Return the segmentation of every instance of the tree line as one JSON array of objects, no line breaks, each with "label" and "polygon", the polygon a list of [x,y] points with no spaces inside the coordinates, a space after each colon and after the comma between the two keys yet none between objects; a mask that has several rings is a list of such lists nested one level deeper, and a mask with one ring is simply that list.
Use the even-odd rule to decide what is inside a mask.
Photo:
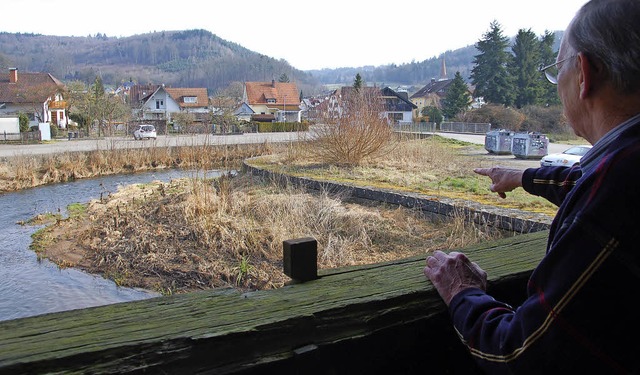
[{"label": "tree line", "polygon": [[[529,29],[520,29],[514,39],[513,44],[504,34],[498,21],[492,21],[489,29],[474,46],[478,53],[474,56],[473,65],[470,75],[470,83],[474,90],[473,97],[482,97],[488,106],[473,110],[468,110],[471,98],[464,86],[462,77],[458,71],[442,104],[442,114],[449,119],[473,122],[490,122],[493,126],[503,127],[513,130],[521,130],[562,133],[567,131],[556,86],[547,81],[539,67],[554,63],[557,53],[554,49],[558,39],[554,33],[547,31],[539,37]],[[433,117],[433,109],[428,109]]]}]

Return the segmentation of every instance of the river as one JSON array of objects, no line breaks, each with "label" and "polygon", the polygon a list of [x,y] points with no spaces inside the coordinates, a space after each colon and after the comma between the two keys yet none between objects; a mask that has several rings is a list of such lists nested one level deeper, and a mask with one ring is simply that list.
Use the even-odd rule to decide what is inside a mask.
[{"label": "river", "polygon": [[[55,312],[150,298],[159,296],[159,294],[144,290],[119,287],[112,281],[71,268],[61,269],[48,260],[38,260],[36,255],[29,247],[31,243],[31,235],[43,226],[20,225],[19,222],[28,220],[41,213],[60,213],[66,217],[66,207],[72,203],[84,203],[117,190],[117,186],[156,180],[167,181],[176,178],[193,175],[193,172],[178,170],[169,170],[123,175],[111,176],[50,185],[0,195],[0,272],[0,320],[7,320]],[[211,177],[218,177],[220,172],[214,171],[206,174]]]}]

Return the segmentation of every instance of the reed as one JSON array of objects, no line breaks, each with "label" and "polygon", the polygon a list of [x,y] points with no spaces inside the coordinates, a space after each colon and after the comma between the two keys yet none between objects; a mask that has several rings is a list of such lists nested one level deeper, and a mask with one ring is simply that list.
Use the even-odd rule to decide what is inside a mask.
[{"label": "reed", "polygon": [[239,168],[244,158],[271,153],[282,146],[266,144],[251,145],[213,145],[209,144],[178,147],[163,146],[144,148],[120,148],[115,144],[105,150],[94,150],[86,152],[67,152],[42,156],[20,155],[0,161],[0,193],[24,189],[52,183],[65,182],[71,180],[109,175],[178,167],[188,169],[202,170]]}]

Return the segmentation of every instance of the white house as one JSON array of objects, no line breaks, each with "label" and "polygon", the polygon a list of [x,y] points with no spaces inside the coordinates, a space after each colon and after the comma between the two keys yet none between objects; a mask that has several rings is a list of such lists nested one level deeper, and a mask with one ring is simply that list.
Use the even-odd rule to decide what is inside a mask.
[{"label": "white house", "polygon": [[209,102],[206,88],[167,88],[163,86],[159,86],[153,93],[142,99],[142,103],[140,117],[144,120],[164,120],[171,121],[172,114],[177,113],[184,113],[205,114],[209,113]]}]

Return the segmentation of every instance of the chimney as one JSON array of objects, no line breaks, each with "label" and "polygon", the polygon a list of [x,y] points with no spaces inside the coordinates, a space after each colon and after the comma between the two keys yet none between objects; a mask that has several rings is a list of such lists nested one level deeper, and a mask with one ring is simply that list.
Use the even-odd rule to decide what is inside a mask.
[{"label": "chimney", "polygon": [[12,83],[16,83],[18,78],[18,69],[16,68],[9,68],[9,82]]},{"label": "chimney", "polygon": [[275,81],[276,80],[272,79],[272,84],[271,84],[274,89],[275,87]]}]

